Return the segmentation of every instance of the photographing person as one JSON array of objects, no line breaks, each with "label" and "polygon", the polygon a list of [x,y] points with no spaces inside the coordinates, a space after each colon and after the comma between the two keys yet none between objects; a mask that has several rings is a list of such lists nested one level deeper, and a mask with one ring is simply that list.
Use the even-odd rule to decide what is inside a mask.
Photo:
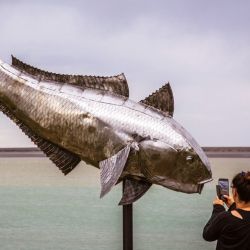
[{"label": "photographing person", "polygon": [[[234,177],[232,181],[232,197],[224,195],[224,201],[218,198],[213,201],[213,211],[211,217],[205,226],[203,232],[203,238],[207,241],[213,241],[217,240],[217,245],[216,249],[219,250],[229,249],[236,250],[250,250],[250,172],[241,172]],[[227,212],[224,207],[224,202],[228,208]]]}]

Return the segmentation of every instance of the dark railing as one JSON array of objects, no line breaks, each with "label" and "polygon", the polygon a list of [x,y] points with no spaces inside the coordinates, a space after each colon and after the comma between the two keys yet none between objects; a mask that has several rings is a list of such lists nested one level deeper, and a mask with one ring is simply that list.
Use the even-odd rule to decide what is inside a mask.
[{"label": "dark railing", "polygon": [[[250,147],[203,147],[204,152],[206,153],[208,157],[213,158],[250,158]],[[24,148],[0,148],[0,157],[45,157],[45,156],[41,150],[35,147],[31,147],[27,148],[28,147]]]}]

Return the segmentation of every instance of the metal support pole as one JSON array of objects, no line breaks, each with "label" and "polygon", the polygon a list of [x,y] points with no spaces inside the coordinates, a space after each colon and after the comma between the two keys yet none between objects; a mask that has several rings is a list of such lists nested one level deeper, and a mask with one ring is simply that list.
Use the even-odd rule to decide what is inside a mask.
[{"label": "metal support pole", "polygon": [[[127,205],[123,205],[123,250],[133,250],[133,205],[131,204]],[[123,180],[123,192],[125,183]]]}]

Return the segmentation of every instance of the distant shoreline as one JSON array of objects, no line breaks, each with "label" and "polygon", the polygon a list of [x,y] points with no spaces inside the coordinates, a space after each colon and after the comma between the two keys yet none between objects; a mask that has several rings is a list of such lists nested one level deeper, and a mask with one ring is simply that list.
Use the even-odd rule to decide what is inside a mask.
[{"label": "distant shoreline", "polygon": [[[203,149],[208,157],[213,158],[250,158],[250,147],[203,147]],[[44,153],[39,149],[34,147],[28,147],[26,148],[0,148],[0,157],[46,157]]]}]

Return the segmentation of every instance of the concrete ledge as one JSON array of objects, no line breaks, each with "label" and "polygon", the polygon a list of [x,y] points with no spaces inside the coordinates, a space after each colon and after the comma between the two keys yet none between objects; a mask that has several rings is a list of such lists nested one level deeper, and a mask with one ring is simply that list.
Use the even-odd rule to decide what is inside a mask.
[{"label": "concrete ledge", "polygon": [[[209,158],[250,158],[250,147],[203,147],[203,149]],[[31,148],[0,148],[0,157],[46,157],[42,151],[37,148],[33,147]]]}]

